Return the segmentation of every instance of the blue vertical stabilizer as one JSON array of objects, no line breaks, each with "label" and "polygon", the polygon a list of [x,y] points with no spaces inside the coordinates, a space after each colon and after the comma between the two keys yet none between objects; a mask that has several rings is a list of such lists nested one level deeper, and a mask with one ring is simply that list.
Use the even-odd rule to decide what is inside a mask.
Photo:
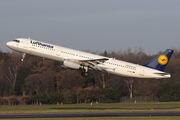
[{"label": "blue vertical stabilizer", "polygon": [[143,66],[145,66],[151,68],[158,69],[156,70],[164,71],[164,70],[170,59],[174,51],[175,50],[168,49],[162,53],[155,58],[147,64]]}]

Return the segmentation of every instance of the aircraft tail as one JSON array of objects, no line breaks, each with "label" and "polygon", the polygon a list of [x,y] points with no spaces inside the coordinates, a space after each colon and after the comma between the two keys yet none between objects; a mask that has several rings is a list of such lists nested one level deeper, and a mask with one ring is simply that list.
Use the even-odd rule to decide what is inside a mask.
[{"label": "aircraft tail", "polygon": [[155,58],[147,64],[143,66],[145,66],[151,68],[158,69],[156,70],[165,71],[163,70],[167,67],[166,66],[168,63],[174,51],[175,50],[168,49],[162,53]]}]

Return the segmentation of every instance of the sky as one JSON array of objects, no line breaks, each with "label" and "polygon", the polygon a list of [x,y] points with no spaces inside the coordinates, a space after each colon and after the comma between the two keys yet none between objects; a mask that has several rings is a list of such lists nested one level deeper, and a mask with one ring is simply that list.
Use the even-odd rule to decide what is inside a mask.
[{"label": "sky", "polygon": [[29,38],[66,47],[79,50],[100,51],[98,52],[109,51],[107,52],[113,51],[126,50],[129,48],[133,50],[138,47],[143,49],[146,54],[156,54],[159,52],[169,48],[180,48],[180,0],[0,0],[0,49],[5,52],[11,50],[5,46],[7,42],[16,38]]}]

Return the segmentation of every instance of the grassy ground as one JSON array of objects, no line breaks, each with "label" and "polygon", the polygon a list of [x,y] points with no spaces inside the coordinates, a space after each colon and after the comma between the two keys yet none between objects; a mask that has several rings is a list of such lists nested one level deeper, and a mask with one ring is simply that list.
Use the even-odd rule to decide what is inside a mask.
[{"label": "grassy ground", "polygon": [[55,113],[74,112],[120,112],[125,111],[123,112],[132,111],[154,111],[180,111],[180,102],[160,102],[159,104],[156,102],[146,102],[142,103],[116,103],[102,104],[104,103],[98,104],[93,104],[92,106],[89,104],[73,104],[55,105],[17,105],[13,106],[7,105],[0,105],[0,114],[17,113]]}]

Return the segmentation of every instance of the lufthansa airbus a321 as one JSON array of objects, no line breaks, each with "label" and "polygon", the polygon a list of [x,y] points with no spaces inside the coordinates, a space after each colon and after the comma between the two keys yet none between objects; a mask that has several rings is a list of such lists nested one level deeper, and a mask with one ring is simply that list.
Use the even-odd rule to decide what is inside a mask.
[{"label": "lufthansa airbus a321", "polygon": [[59,64],[62,66],[67,68],[78,69],[83,69],[82,76],[88,76],[88,71],[89,69],[96,70],[116,75],[128,77],[143,78],[154,78],[158,79],[163,78],[169,78],[172,76],[168,73],[164,72],[164,70],[170,59],[174,51],[170,49],[168,49],[156,57],[151,61],[145,65],[140,65],[115,59],[97,55],[81,51],[71,49],[39,41],[28,38],[18,38],[16,39],[11,41],[6,43],[6,44],[10,49],[23,53],[23,55],[22,62],[26,54],[28,54],[45,58],[57,61],[59,61],[63,64]]}]

